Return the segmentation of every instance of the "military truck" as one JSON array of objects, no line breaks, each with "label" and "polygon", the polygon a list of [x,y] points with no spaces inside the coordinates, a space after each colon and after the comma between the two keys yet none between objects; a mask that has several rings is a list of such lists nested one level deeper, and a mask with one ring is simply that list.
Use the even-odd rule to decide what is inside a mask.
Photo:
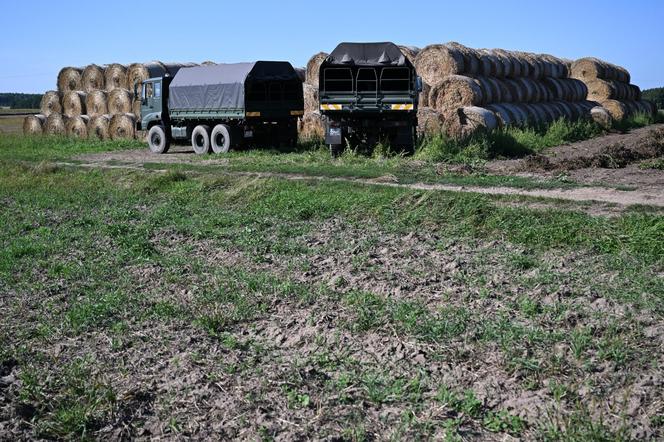
[{"label": "military truck", "polygon": [[258,61],[250,63],[221,64],[181,68],[173,77],[166,76],[144,80],[141,93],[141,117],[139,129],[148,131],[147,138],[150,150],[155,153],[166,153],[173,140],[190,140],[194,152],[198,154],[227,152],[231,148],[251,143],[297,143],[297,120],[303,113],[304,105],[303,100],[302,81],[289,62]]},{"label": "military truck", "polygon": [[346,143],[373,145],[378,142],[388,142],[393,149],[412,150],[415,142],[417,122],[418,94],[421,89],[421,80],[416,74],[415,68],[395,44],[389,42],[375,43],[349,43],[340,43],[321,64],[319,72],[319,100],[320,110],[325,120],[325,143],[328,144],[333,155],[340,153]]}]

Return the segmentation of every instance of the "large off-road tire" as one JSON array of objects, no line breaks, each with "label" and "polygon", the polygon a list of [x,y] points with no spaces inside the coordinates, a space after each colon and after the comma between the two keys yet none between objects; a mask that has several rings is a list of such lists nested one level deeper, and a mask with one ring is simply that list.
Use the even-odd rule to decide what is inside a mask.
[{"label": "large off-road tire", "polygon": [[211,135],[211,147],[213,152],[219,154],[227,153],[230,149],[232,140],[231,131],[230,127],[224,124],[218,124],[213,128]]},{"label": "large off-road tire", "polygon": [[149,131],[147,137],[148,144],[151,152],[158,154],[163,154],[169,151],[170,144],[170,140],[166,133],[165,128],[161,125],[154,125]]},{"label": "large off-road tire", "polygon": [[191,137],[191,143],[195,153],[201,155],[210,152],[210,130],[208,126],[204,125],[198,125],[193,129]]}]

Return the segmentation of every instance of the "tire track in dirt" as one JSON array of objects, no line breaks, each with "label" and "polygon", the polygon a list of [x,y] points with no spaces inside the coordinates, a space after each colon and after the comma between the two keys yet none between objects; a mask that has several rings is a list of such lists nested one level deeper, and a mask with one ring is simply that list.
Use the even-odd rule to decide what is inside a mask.
[{"label": "tire track in dirt", "polygon": [[[220,174],[234,176],[246,176],[262,178],[277,178],[298,181],[316,180],[321,181],[343,182],[373,186],[379,186],[428,191],[441,191],[504,196],[516,196],[562,200],[578,202],[594,202],[614,204],[623,207],[639,205],[659,207],[664,208],[664,194],[651,191],[632,190],[628,191],[596,186],[592,186],[567,189],[527,189],[503,186],[468,186],[441,184],[413,183],[400,183],[381,177],[374,179],[365,179],[345,177],[332,177],[312,175],[264,172],[245,172],[219,171]],[[58,166],[71,167],[136,170],[165,173],[169,169],[146,169],[143,164],[106,164],[102,162],[88,163],[77,163],[57,162]]]}]

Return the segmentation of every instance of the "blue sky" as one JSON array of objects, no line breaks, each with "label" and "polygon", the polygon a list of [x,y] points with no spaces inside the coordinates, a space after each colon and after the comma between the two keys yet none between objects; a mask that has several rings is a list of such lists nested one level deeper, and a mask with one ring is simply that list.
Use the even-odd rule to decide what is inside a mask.
[{"label": "blue sky", "polygon": [[633,82],[644,88],[664,86],[664,1],[542,1],[536,2],[504,1],[350,1],[346,0],[308,1],[136,1],[109,0],[99,1],[4,1],[0,7],[2,22],[0,30],[0,92],[41,92],[54,88],[57,72],[62,66],[157,60],[234,62],[261,59],[286,60],[302,67],[311,55],[322,50],[329,52],[341,41],[386,41],[423,47],[427,44],[454,41],[473,47],[504,48],[551,54],[572,59],[593,55],[624,66],[632,73]]}]

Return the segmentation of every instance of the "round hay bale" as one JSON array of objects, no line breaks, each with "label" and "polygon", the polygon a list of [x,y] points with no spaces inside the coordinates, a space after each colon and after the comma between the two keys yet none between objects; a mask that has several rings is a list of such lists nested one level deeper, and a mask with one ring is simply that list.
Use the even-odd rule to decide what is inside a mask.
[{"label": "round hay bale", "polygon": [[104,90],[95,90],[87,94],[86,99],[86,107],[87,113],[90,117],[94,117],[100,115],[108,113],[107,94]]},{"label": "round hay bale", "polygon": [[80,115],[68,118],[65,124],[66,133],[68,137],[84,139],[88,137],[87,124],[90,119],[87,115]]},{"label": "round hay bale", "polygon": [[92,63],[91,65],[86,66],[82,73],[81,86],[82,84],[82,90],[87,93],[90,93],[96,90],[104,89],[105,85],[105,81],[104,72],[105,67],[101,67]]},{"label": "round hay bale", "polygon": [[441,113],[429,107],[419,107],[417,113],[417,119],[418,121],[417,132],[420,137],[425,136],[431,137],[439,135],[443,132],[444,124],[444,120]]},{"label": "round hay bale", "polygon": [[650,113],[654,115],[655,115],[658,113],[658,109],[656,103],[652,102],[654,101],[646,100],[641,100],[642,103],[648,108]]},{"label": "round hay bale", "polygon": [[404,56],[413,64],[416,57],[420,51],[418,47],[402,45],[398,45],[398,47],[401,51]]},{"label": "round hay bale", "polygon": [[109,127],[111,119],[111,115],[106,114],[104,115],[100,115],[90,118],[87,125],[87,130],[89,138],[97,138],[103,140],[109,139],[110,136]]},{"label": "round hay bale", "polygon": [[588,90],[587,98],[594,100],[601,101],[609,99],[618,100],[637,99],[637,91],[640,92],[638,87],[613,80],[592,79],[585,82]]},{"label": "round hay bale", "polygon": [[66,135],[66,126],[65,128],[66,117],[59,113],[52,112],[47,118],[43,128],[44,134],[49,135]]},{"label": "round hay bale", "polygon": [[23,123],[23,134],[27,136],[41,135],[43,132],[44,125],[46,122],[46,117],[42,114],[35,115],[30,115],[25,117]]},{"label": "round hay bale", "polygon": [[415,60],[415,67],[418,74],[424,81],[433,86],[442,80],[445,76],[461,74],[465,72],[464,58],[462,53],[457,49],[446,45],[434,44],[426,47],[420,51]]},{"label": "round hay bale", "polygon": [[52,113],[62,113],[62,107],[61,103],[62,95],[59,91],[47,91],[42,97],[40,104],[40,109],[41,113],[47,117]]},{"label": "round hay bale", "polygon": [[562,100],[565,99],[565,92],[561,83],[559,79],[552,77],[546,77],[543,81],[549,91],[549,95],[550,101]]},{"label": "round hay bale", "polygon": [[472,129],[482,128],[488,130],[495,130],[498,126],[498,121],[495,114],[486,108],[473,106],[471,107],[462,107],[459,113],[462,125],[468,126]]},{"label": "round hay bale", "polygon": [[502,93],[502,89],[497,79],[492,77],[484,77],[488,85],[491,89],[491,95],[494,103],[499,103],[504,101]]},{"label": "round hay bale", "polygon": [[512,102],[514,98],[511,88],[506,82],[505,79],[495,79],[496,84],[497,84],[500,91],[500,102]]},{"label": "round hay bale", "polygon": [[303,82],[304,109],[305,114],[306,113],[319,111],[319,93],[318,89],[311,85]]},{"label": "round hay bale", "polygon": [[480,74],[480,54],[475,50],[459,43],[455,42],[450,42],[445,45],[450,47],[459,51],[462,55],[464,62],[464,73],[470,75],[476,75]]},{"label": "round hay bale", "polygon": [[515,58],[520,64],[521,69],[520,70],[520,77],[532,77],[532,67],[528,59],[523,52],[513,52],[512,54]]},{"label": "round hay bale", "polygon": [[542,72],[542,67],[541,63],[534,54],[530,53],[522,53],[523,58],[527,61],[530,67],[530,78],[534,79],[538,79],[542,78],[543,73]]},{"label": "round hay bale", "polygon": [[512,78],[516,78],[521,76],[521,64],[519,60],[512,51],[506,51],[506,55],[510,62],[511,66],[511,76]]},{"label": "round hay bale", "polygon": [[104,82],[106,91],[109,92],[119,88],[123,89],[127,89],[127,71],[126,67],[120,64],[114,63],[107,66],[104,71]]},{"label": "round hay bale", "polygon": [[124,89],[117,88],[108,93],[107,103],[108,109],[108,113],[115,115],[116,114],[124,114],[132,112],[132,96],[128,90]]},{"label": "round hay bale", "polygon": [[69,117],[72,117],[84,114],[86,113],[86,100],[87,94],[82,91],[70,91],[63,94],[62,102],[63,114]]},{"label": "round hay bale", "polygon": [[506,107],[504,103],[500,104],[491,104],[486,106],[487,109],[493,112],[497,119],[499,127],[504,128],[512,125],[515,119],[515,118],[511,113]]},{"label": "round hay bale", "polygon": [[112,116],[109,126],[109,135],[112,140],[131,139],[135,138],[135,116],[130,113],[126,113],[122,114],[117,114]]},{"label": "round hay bale", "polygon": [[519,103],[526,101],[526,92],[523,87],[522,84],[515,80],[510,78],[505,80],[506,83],[512,95],[512,102]]},{"label": "round hay bale", "polygon": [[491,60],[492,56],[488,51],[484,49],[480,49],[478,52],[479,57],[480,71],[481,75],[487,77],[496,76],[494,62]]},{"label": "round hay bale", "polygon": [[323,62],[328,56],[329,54],[325,52],[319,52],[311,57],[307,63],[306,70],[306,83],[311,85],[318,89],[319,87],[319,75],[320,67]]},{"label": "round hay bale", "polygon": [[524,94],[524,100],[522,101],[529,102],[535,102],[539,101],[539,93],[532,79],[526,77],[522,77],[515,80],[520,84]]},{"label": "round hay bale", "polygon": [[57,87],[59,92],[63,93],[75,90],[81,90],[81,83],[82,71],[80,68],[72,67],[65,67],[59,71],[57,78]]},{"label": "round hay bale", "polygon": [[142,115],[141,114],[141,108],[142,102],[141,104],[141,99],[137,97],[133,98],[131,107],[132,109],[131,114],[132,112],[135,116],[137,120],[140,120]]},{"label": "round hay bale", "polygon": [[306,80],[306,70],[305,68],[301,68],[297,67],[299,68],[294,68],[299,79],[304,83]]},{"label": "round hay bale", "polygon": [[316,111],[317,112],[309,112],[304,114],[302,118],[300,124],[299,137],[305,140],[312,139],[320,139],[324,137],[324,123],[323,118],[320,113]]},{"label": "round hay bale", "polygon": [[514,125],[521,127],[525,126],[528,122],[528,113],[521,107],[519,103],[502,103],[508,110],[512,115],[514,119],[512,123]]},{"label": "round hay bale", "polygon": [[590,111],[590,115],[593,121],[594,121],[604,129],[608,129],[612,127],[613,123],[613,119],[610,113],[604,107],[600,106],[595,106]]},{"label": "round hay bale", "polygon": [[558,101],[560,102],[555,102],[562,111],[562,114],[564,118],[565,118],[569,121],[573,121],[575,119],[574,117],[574,113],[573,111],[566,101]]},{"label": "round hay bale", "polygon": [[164,76],[167,72],[166,67],[159,61],[153,61],[146,63],[136,63],[130,64],[126,71],[126,88],[133,92],[136,85],[136,90],[140,90],[143,82],[149,78],[160,77]]},{"label": "round hay bale", "polygon": [[622,121],[627,116],[629,111],[627,107],[621,102],[617,100],[613,100],[609,99],[600,101],[601,106],[607,110],[611,116],[613,120],[618,121]]},{"label": "round hay bale", "polygon": [[422,81],[422,90],[419,94],[419,106],[424,107],[428,107],[429,105],[429,97],[431,89],[430,85],[424,81]]},{"label": "round hay bale", "polygon": [[507,51],[500,49],[493,49],[493,53],[495,54],[499,61],[502,65],[502,77],[512,77],[512,72],[513,68],[512,66],[512,62],[508,55]]},{"label": "round hay bale", "polygon": [[586,57],[574,61],[571,66],[571,77],[583,80],[599,79],[610,80],[616,80],[625,83],[630,83],[630,73],[624,68],[593,57]]},{"label": "round hay bale", "polygon": [[473,106],[482,105],[484,98],[481,88],[475,79],[461,75],[448,75],[443,80],[432,86],[429,98],[430,107],[442,112],[448,109],[454,109],[465,106]]},{"label": "round hay bale", "polygon": [[480,87],[482,91],[483,99],[483,104],[487,104],[499,101],[494,96],[493,91],[493,87],[490,82],[488,78],[480,76],[475,78],[476,82]]},{"label": "round hay bale", "polygon": [[533,125],[540,125],[545,123],[547,117],[545,113],[541,109],[539,105],[535,103],[525,103],[524,106],[528,113],[530,118],[528,124]]}]

